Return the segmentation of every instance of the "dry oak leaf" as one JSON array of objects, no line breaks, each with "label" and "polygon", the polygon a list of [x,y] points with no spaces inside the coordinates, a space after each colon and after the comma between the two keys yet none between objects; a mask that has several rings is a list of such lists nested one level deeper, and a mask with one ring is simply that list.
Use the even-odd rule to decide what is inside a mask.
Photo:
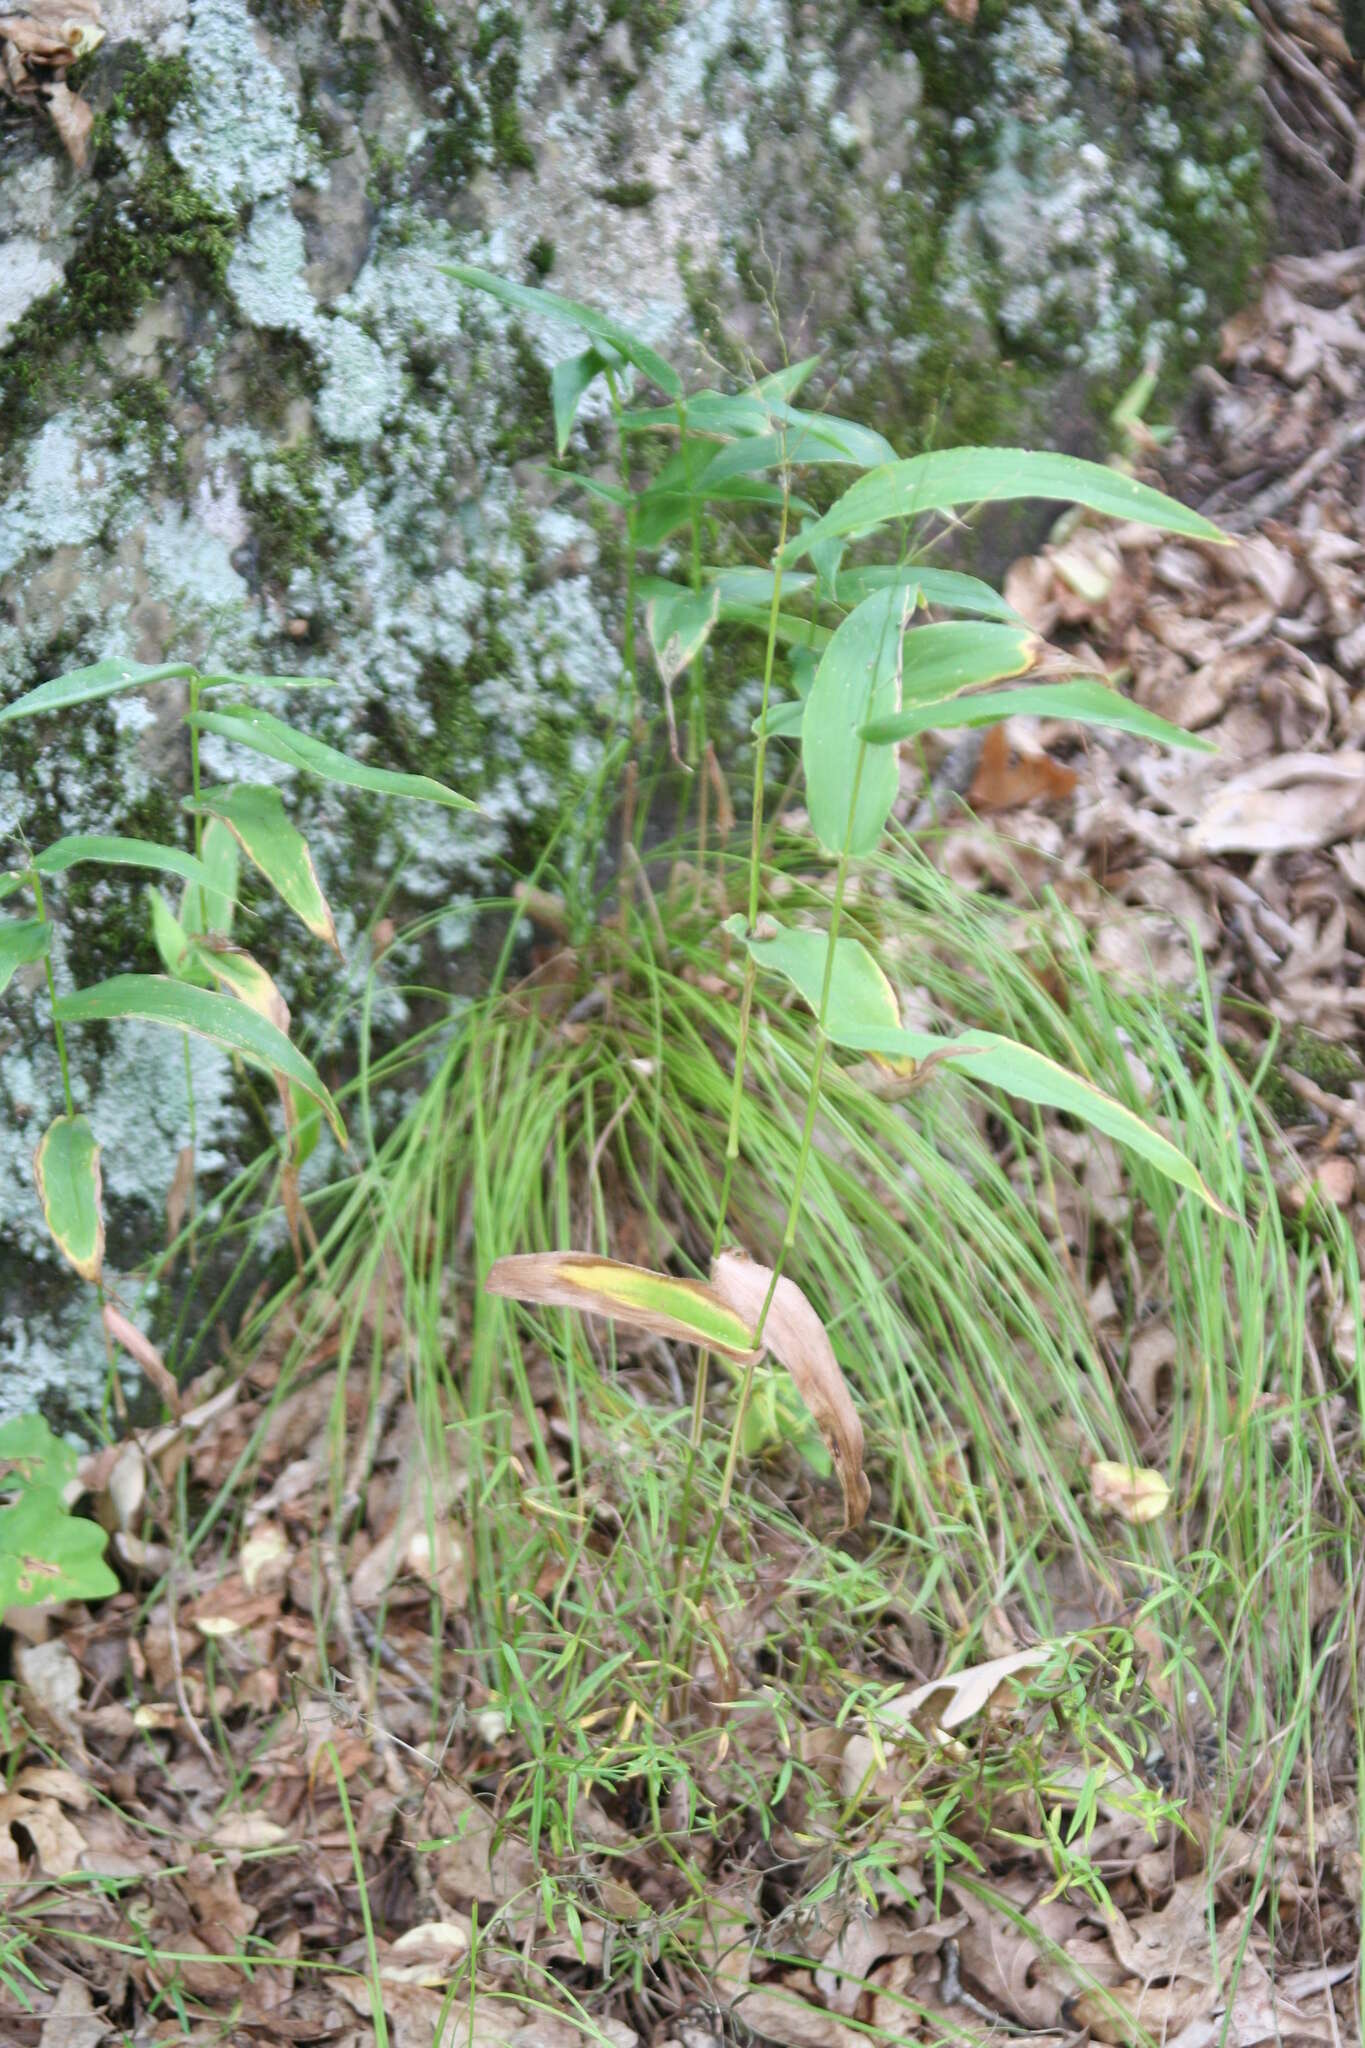
[{"label": "dry oak leaf", "polygon": [[87,103],[69,90],[63,74],[71,63],[95,50],[104,39],[98,0],[26,0],[24,5],[0,14],[0,86],[16,100],[39,102],[46,108],[71,159],[80,170],[86,168],[93,112]]},{"label": "dry oak leaf", "polygon": [[1211,798],[1190,834],[1190,845],[1203,852],[1275,853],[1313,850],[1359,833],[1365,826],[1365,752],[1344,749],[1335,754],[1289,753],[1263,761],[1225,784]]},{"label": "dry oak leaf", "polygon": [[70,1876],[83,1868],[85,1841],[80,1831],[66,1816],[56,1801],[49,1799],[32,1800],[12,1794],[0,1795],[0,1834],[11,1840],[10,1830],[17,1826],[28,1836],[42,1871],[52,1879]]},{"label": "dry oak leaf", "polygon": [[979,812],[1012,809],[1039,799],[1053,801],[1070,795],[1076,786],[1077,774],[1045,754],[1018,754],[1013,760],[1004,725],[993,726],[986,735],[968,796],[969,807]]},{"label": "dry oak leaf", "polygon": [[109,2030],[103,2017],[95,2013],[90,1990],[83,1980],[74,1977],[62,1979],[52,2003],[47,2009],[37,2048],[98,2048]]}]

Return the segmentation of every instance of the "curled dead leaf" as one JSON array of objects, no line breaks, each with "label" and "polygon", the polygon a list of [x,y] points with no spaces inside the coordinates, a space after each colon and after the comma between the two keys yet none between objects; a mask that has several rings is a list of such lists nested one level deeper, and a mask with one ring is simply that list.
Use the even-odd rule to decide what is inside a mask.
[{"label": "curled dead leaf", "polygon": [[158,1349],[114,1304],[106,1302],[102,1312],[105,1328],[110,1338],[124,1349],[133,1358],[172,1414],[178,1417],[182,1411],[179,1390]]},{"label": "curled dead leaf", "polygon": [[595,1314],[665,1338],[706,1346],[744,1365],[757,1358],[749,1342],[750,1328],[714,1290],[700,1282],[657,1273],[615,1261],[564,1252],[508,1256],[495,1261],[485,1281],[486,1292],[532,1304],[564,1307]]},{"label": "curled dead leaf", "polygon": [[23,0],[23,4],[0,13],[0,86],[15,100],[45,107],[73,163],[83,171],[88,163],[93,113],[88,103],[69,89],[64,74],[73,61],[91,54],[104,39],[98,0]]},{"label": "curled dead leaf", "polygon": [[1168,1506],[1171,1498],[1170,1486],[1162,1474],[1151,1468],[1137,1467],[1114,1461],[1099,1460],[1090,1469],[1092,1496],[1098,1507],[1116,1512],[1130,1523],[1141,1524],[1157,1520]]},{"label": "curled dead leaf", "polygon": [[[863,1467],[864,1436],[862,1425],[823,1324],[799,1286],[784,1276],[777,1280],[763,1332],[764,1343],[785,1367],[830,1450],[843,1492],[846,1529],[858,1525],[866,1515],[871,1493]],[[752,1329],[763,1309],[773,1278],[772,1271],[736,1249],[720,1254],[712,1267],[712,1284],[720,1299]]]}]

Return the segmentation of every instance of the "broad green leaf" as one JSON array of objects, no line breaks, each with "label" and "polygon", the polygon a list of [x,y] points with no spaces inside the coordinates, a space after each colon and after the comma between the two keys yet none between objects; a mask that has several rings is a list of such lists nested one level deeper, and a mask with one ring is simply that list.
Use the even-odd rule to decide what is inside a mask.
[{"label": "broad green leaf", "polygon": [[902,565],[869,564],[838,572],[833,579],[836,601],[852,607],[875,589],[904,586],[917,588],[919,604],[972,613],[1019,626],[1027,623],[986,581],[958,572],[909,563]]},{"label": "broad green leaf", "polygon": [[808,646],[792,647],[788,657],[788,665],[791,681],[799,699],[804,703],[812,690],[818,669],[818,661],[814,652]]},{"label": "broad green leaf", "polygon": [[485,1281],[485,1291],[531,1304],[567,1307],[608,1317],[671,1339],[698,1343],[743,1363],[753,1356],[750,1327],[706,1284],[665,1275],[615,1261],[568,1253],[548,1253],[505,1257],[494,1262]]},{"label": "broad green leaf", "polygon": [[[769,738],[788,738],[800,740],[805,710],[805,698],[796,698],[768,704],[766,730]],[[751,722],[751,733],[757,738],[765,726],[761,711]]]},{"label": "broad green leaf", "polygon": [[[657,547],[672,534],[690,522],[694,508],[706,504],[725,504],[778,507],[784,498],[780,486],[759,479],[742,477],[726,480],[702,493],[661,488],[656,484],[636,499],[636,538],[639,546],[649,548]],[[806,513],[812,508],[793,496],[788,502],[796,509]]]},{"label": "broad green leaf", "polygon": [[987,726],[1016,715],[1054,718],[1123,731],[1162,744],[1213,752],[1212,743],[1151,713],[1098,680],[1089,678],[939,699],[907,707],[893,717],[865,730],[864,737],[875,742],[899,741],[926,730]]},{"label": "broad green leaf", "polygon": [[161,892],[151,884],[145,890],[151,920],[153,939],[159,957],[168,974],[197,981],[202,977],[193,967],[189,953],[189,935]]},{"label": "broad green leaf", "polygon": [[20,718],[51,713],[159,681],[189,677],[195,672],[189,663],[172,663],[149,666],[114,657],[69,673],[42,684],[0,709],[0,724]]},{"label": "broad green leaf", "polygon": [[718,617],[720,596],[714,585],[696,591],[655,578],[641,579],[640,593],[645,600],[646,623],[655,660],[665,683],[671,685],[703,647]]},{"label": "broad green leaf", "polygon": [[[622,414],[621,425],[627,432],[649,429],[678,429],[685,423],[687,430],[725,440],[764,433],[779,419],[792,417],[790,401],[820,362],[816,356],[770,374],[745,391],[727,394],[708,388],[686,395],[681,419],[678,404],[638,409]],[[880,460],[891,459],[895,452],[887,448]]]},{"label": "broad green leaf", "polygon": [[597,348],[590,348],[582,353],[557,363],[552,370],[550,384],[557,453],[563,455],[569,439],[578,407],[585,393],[608,366],[609,359],[613,364],[618,360],[612,352],[604,353]]},{"label": "broad green leaf", "polygon": [[297,1084],[321,1106],[341,1144],[346,1142],[344,1125],[332,1097],[311,1064],[283,1033],[240,1001],[164,976],[122,975],[58,999],[54,1012],[63,1023],[135,1019],[195,1033],[252,1063]]},{"label": "broad green leaf", "polygon": [[794,363],[785,365],[761,378],[753,388],[759,396],[789,403],[820,364],[821,358],[816,354]]},{"label": "broad green leaf", "polygon": [[548,464],[543,466],[543,473],[558,482],[574,484],[589,494],[620,509],[628,508],[634,501],[634,494],[620,485]]},{"label": "broad green leaf", "polygon": [[277,789],[268,785],[243,784],[202,792],[198,805],[186,798],[185,807],[226,823],[251,861],[262,872],[287,906],[297,914],[311,932],[341,954],[332,914],[322,893],[307,843],[287,815]]},{"label": "broad green leaf", "polygon": [[681,397],[683,385],[677,371],[652,348],[610,317],[542,289],[529,287],[462,262],[437,265],[442,273],[471,288],[485,292],[515,310],[535,316],[555,319],[574,327],[607,346],[633,364],[671,397]]},{"label": "broad green leaf", "polygon": [[35,1176],[47,1226],[62,1256],[85,1279],[93,1284],[100,1278],[104,1249],[104,1228],[101,1203],[100,1150],[88,1120],[82,1115],[56,1117],[39,1143],[34,1158]]},{"label": "broad green leaf", "polygon": [[888,520],[921,517],[965,506],[1030,498],[1074,503],[1115,519],[1136,521],[1185,536],[1215,542],[1225,538],[1209,520],[1160,493],[1104,465],[1053,452],[990,448],[962,448],[935,452],[884,465],[857,480],[825,516],[793,538],[781,553],[782,563],[796,562],[819,540],[870,533]]},{"label": "broad green leaf", "polygon": [[195,940],[192,945],[193,957],[209,977],[285,1034],[289,1030],[290,1013],[272,977],[245,949],[217,941]]},{"label": "broad green leaf", "polygon": [[[856,938],[842,935],[835,944],[826,1021],[826,1034],[837,1043],[847,1043],[848,1034],[868,1029],[899,1029],[900,1009],[892,984],[867,948]],[[828,932],[786,926],[759,937],[746,937],[742,916],[728,920],[726,929],[746,944],[757,966],[780,973],[793,985],[818,1018],[821,1009],[829,947]]]},{"label": "broad green leaf", "polygon": [[453,809],[476,810],[476,804],[425,775],[386,770],[355,761],[337,749],[256,708],[245,705],[229,705],[216,712],[194,714],[186,723],[254,750],[297,771],[309,773],[322,780],[386,795],[435,802]]},{"label": "broad green leaf", "polygon": [[[726,568],[708,568],[703,571],[704,579],[720,591],[722,603],[733,603],[754,606],[770,605],[775,579],[773,569],[766,567],[737,566]],[[809,574],[795,572],[782,576],[782,595],[790,596],[798,594],[810,588],[814,580]]]},{"label": "broad green leaf", "polygon": [[35,1486],[46,1486],[60,1493],[76,1476],[77,1452],[63,1439],[54,1435],[43,1417],[35,1413],[17,1416],[0,1425],[0,1493]]},{"label": "broad green leaf", "polygon": [[35,856],[33,864],[41,875],[59,875],[82,863],[91,862],[138,867],[169,874],[200,883],[211,882],[210,873],[194,855],[181,849],[135,838],[110,835],[80,834],[67,836],[51,844]]},{"label": "broad green leaf", "polygon": [[316,1148],[321,1136],[322,1119],[319,1107],[294,1083],[290,1083],[293,1134],[292,1162],[296,1171],[306,1163]]},{"label": "broad green leaf", "polygon": [[0,921],[0,993],[4,992],[17,969],[46,957],[51,942],[51,925],[46,919],[33,918],[17,920],[7,919]]},{"label": "broad green leaf", "polygon": [[219,671],[200,678],[200,690],[205,693],[216,689],[254,687],[287,690],[312,689],[337,689],[335,678],[312,675],[294,675],[260,674],[249,672]]},{"label": "broad green leaf", "polygon": [[211,878],[208,885],[189,884],[182,890],[179,921],[188,936],[208,934],[226,938],[231,930],[235,912],[240,862],[238,840],[227,824],[216,818],[210,818],[202,834],[201,859]]},{"label": "broad green leaf", "polygon": [[36,1486],[24,1492],[14,1504],[0,1511],[0,1609],[107,1597],[119,1591],[119,1581],[104,1560],[105,1532],[94,1522],[67,1514],[61,1495],[54,1487]]},{"label": "broad green leaf", "polygon": [[1223,1214],[1227,1212],[1180,1149],[1134,1113],[1096,1087],[1036,1050],[994,1033],[970,1033],[947,1039],[919,1032],[882,1030],[864,1031],[843,1041],[852,1048],[891,1058],[923,1059],[941,1055],[975,1081],[996,1086],[1020,1099],[1069,1114],[1118,1141],[1177,1184],[1190,1190]]},{"label": "broad green leaf", "polygon": [[783,463],[791,466],[852,465],[867,469],[895,460],[895,452],[880,434],[845,420],[817,414],[801,414],[786,408],[783,424],[773,430],[730,443],[716,454],[703,476],[706,489],[732,476],[753,474]]},{"label": "broad green leaf", "polygon": [[[893,1061],[945,1061],[977,1082],[996,1086],[1021,1099],[1071,1115],[1111,1137],[1224,1214],[1223,1207],[1179,1148],[1130,1110],[1042,1053],[992,1032],[970,1032],[954,1038],[908,1029],[899,1024],[895,994],[870,955],[857,940],[839,939],[826,1019],[826,1036],[842,1046]],[[754,960],[783,974],[818,1015],[829,942],[827,932],[782,930],[773,937],[747,939]]]},{"label": "broad green leaf", "polygon": [[899,771],[896,749],[869,745],[858,737],[861,726],[890,717],[901,708],[902,637],[913,606],[913,591],[894,589],[873,593],[844,620],[825,649],[803,714],[802,753],[810,825],[821,845],[832,854],[864,855],[874,851],[898,793]]},{"label": "broad green leaf", "polygon": [[725,441],[766,433],[776,417],[773,405],[753,390],[728,395],[708,388],[687,395],[680,408],[678,404],[633,409],[622,413],[620,424],[625,432],[636,432],[656,429],[687,432]]},{"label": "broad green leaf", "polygon": [[961,620],[915,626],[905,637],[902,664],[902,703],[948,697],[968,688],[1020,675],[1033,665],[1043,644],[1028,627],[1001,624],[993,621]]},{"label": "broad green leaf", "polygon": [[732,601],[721,601],[719,622],[746,626],[766,636],[771,624],[777,643],[793,647],[807,649],[817,654],[823,651],[833,637],[832,630],[796,614],[779,612],[775,621],[771,620],[769,607]]}]

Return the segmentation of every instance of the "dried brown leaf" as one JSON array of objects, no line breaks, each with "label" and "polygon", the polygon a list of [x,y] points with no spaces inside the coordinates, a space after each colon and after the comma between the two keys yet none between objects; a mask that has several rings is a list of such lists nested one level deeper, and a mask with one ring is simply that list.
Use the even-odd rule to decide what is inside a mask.
[{"label": "dried brown leaf", "polygon": [[[799,1286],[784,1276],[777,1280],[763,1331],[763,1341],[785,1367],[829,1448],[843,1492],[846,1529],[858,1525],[866,1514],[871,1492],[862,1464],[864,1441],[862,1425],[823,1324]],[[721,1253],[712,1266],[712,1284],[718,1296],[752,1330],[767,1300],[773,1277],[772,1270],[733,1250]]]},{"label": "dried brown leaf", "polygon": [[970,806],[980,812],[1012,809],[1037,800],[1052,801],[1068,796],[1076,786],[1077,774],[1043,754],[1019,754],[1012,757],[1004,725],[996,725],[986,733],[968,796]]},{"label": "dried brown leaf", "polygon": [[674,1341],[706,1345],[741,1363],[750,1363],[757,1355],[746,1341],[749,1329],[713,1287],[613,1261],[567,1252],[508,1256],[495,1261],[485,1280],[485,1292],[534,1304],[564,1307],[602,1316]]},{"label": "dried brown leaf", "polygon": [[121,1346],[133,1358],[164,1403],[176,1417],[180,1416],[182,1408],[180,1392],[160,1353],[147,1337],[112,1302],[106,1302],[102,1312],[104,1324],[110,1338]]},{"label": "dried brown leaf", "polygon": [[1282,754],[1257,764],[1218,789],[1204,807],[1191,834],[1191,845],[1203,852],[1281,853],[1321,848],[1365,830],[1365,753],[1344,749],[1332,755],[1305,753]]}]

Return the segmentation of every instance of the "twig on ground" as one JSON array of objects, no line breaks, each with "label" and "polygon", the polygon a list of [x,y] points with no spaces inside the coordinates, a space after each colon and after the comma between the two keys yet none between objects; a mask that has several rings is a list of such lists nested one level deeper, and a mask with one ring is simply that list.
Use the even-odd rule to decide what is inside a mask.
[{"label": "twig on ground", "polygon": [[1365,414],[1345,419],[1320,447],[1286,478],[1269,487],[1223,522],[1231,529],[1239,531],[1251,529],[1287,509],[1335,461],[1365,442]]}]

